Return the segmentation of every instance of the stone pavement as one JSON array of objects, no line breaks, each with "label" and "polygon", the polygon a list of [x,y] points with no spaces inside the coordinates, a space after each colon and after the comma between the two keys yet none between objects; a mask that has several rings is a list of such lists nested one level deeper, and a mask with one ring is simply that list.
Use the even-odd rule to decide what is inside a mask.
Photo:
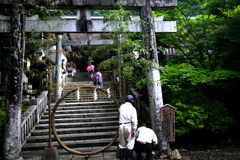
[{"label": "stone pavement", "polygon": [[[120,159],[116,157],[116,152],[104,152],[94,155],[89,155],[91,156],[87,159],[90,160],[118,160]],[[60,160],[86,160],[85,157],[86,156],[71,154],[66,154],[64,155],[60,155]],[[39,156],[37,157],[24,158],[24,160],[41,160],[41,157]]]},{"label": "stone pavement", "polygon": [[[87,159],[90,160],[118,160],[120,159],[116,157],[116,152],[101,152],[101,153],[94,155],[89,155],[91,156]],[[86,160],[85,157],[85,156],[73,154],[68,153],[70,154],[60,155],[60,160]],[[40,156],[38,157],[24,158],[24,160],[41,160],[41,157]],[[136,155],[134,151],[131,159],[132,160],[136,160]],[[189,160],[189,159],[183,156],[182,155],[182,160]],[[157,159],[160,160],[169,160],[167,159]],[[143,152],[143,157],[145,157],[145,155]]]}]

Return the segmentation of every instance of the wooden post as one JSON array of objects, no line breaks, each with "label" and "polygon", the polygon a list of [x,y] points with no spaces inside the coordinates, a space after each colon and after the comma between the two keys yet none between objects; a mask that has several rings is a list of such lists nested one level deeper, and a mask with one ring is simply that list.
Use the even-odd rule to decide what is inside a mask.
[{"label": "wooden post", "polygon": [[162,106],[157,109],[160,110],[161,117],[162,135],[162,142],[167,142],[167,155],[162,155],[161,158],[163,158],[170,157],[171,155],[170,142],[174,142],[175,140],[175,110],[176,108],[168,104],[166,104]]}]

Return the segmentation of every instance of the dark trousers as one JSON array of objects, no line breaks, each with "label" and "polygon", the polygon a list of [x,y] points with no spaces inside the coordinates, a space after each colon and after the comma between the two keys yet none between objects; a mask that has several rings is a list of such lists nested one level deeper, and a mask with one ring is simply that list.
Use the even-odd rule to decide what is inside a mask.
[{"label": "dark trousers", "polygon": [[142,159],[142,155],[141,152],[145,152],[146,154],[146,160],[151,160],[152,158],[152,144],[148,143],[146,144],[142,144],[138,142],[136,142],[134,148],[135,151],[137,155],[137,160],[141,160]]}]

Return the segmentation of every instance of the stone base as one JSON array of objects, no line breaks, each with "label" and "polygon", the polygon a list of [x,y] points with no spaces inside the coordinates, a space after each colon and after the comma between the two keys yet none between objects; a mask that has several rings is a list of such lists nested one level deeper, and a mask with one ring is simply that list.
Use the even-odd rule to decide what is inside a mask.
[{"label": "stone base", "polygon": [[50,148],[46,147],[45,146],[42,158],[42,160],[60,160],[58,152],[57,147]]}]

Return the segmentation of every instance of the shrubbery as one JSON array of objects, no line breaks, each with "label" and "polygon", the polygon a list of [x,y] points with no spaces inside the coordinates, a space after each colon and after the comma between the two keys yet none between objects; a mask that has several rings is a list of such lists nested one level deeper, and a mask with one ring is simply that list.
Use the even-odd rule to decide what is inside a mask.
[{"label": "shrubbery", "polygon": [[[232,78],[238,77],[235,72],[227,71],[225,70],[213,72],[207,72],[200,69],[196,69],[187,64],[177,64],[170,66],[164,66],[165,71],[161,75],[161,79],[163,94],[163,99],[165,104],[168,103],[176,107],[176,136],[179,137],[189,134],[192,132],[197,131],[214,134],[223,134],[228,132],[231,127],[235,124],[234,116],[228,108],[216,98],[212,98],[213,96],[210,91],[212,87],[216,87],[217,83]],[[136,82],[135,86],[138,91],[143,94],[143,96],[147,104],[147,79],[145,78]]]},{"label": "shrubbery", "polygon": [[3,142],[4,127],[5,121],[5,106],[1,106],[3,107],[0,107],[0,144],[4,143]]}]

